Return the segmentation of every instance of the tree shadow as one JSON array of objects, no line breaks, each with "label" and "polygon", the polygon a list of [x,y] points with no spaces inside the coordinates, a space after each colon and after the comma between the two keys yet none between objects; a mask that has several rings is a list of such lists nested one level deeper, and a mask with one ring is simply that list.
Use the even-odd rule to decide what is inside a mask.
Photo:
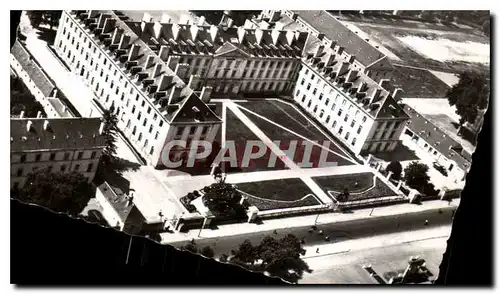
[{"label": "tree shadow", "polygon": [[47,28],[43,27],[38,27],[37,30],[38,30],[37,35],[38,39],[40,39],[46,42],[47,42],[48,45],[53,45],[57,31],[54,29]]},{"label": "tree shadow", "polygon": [[400,162],[401,161],[416,160],[420,160],[419,159],[415,152],[411,150],[407,147],[401,143],[397,145],[397,147],[391,152],[377,153],[373,153],[373,157],[374,156],[389,162],[396,161]]},{"label": "tree shadow", "polygon": [[141,165],[137,163],[129,161],[125,159],[121,158],[115,158],[109,165],[109,169],[120,174],[125,171],[137,171],[140,167]]},{"label": "tree shadow", "polygon": [[130,187],[130,182],[121,175],[121,173],[114,171],[110,172],[107,172],[103,177],[103,181],[109,182],[108,183],[112,186],[114,186],[122,190],[122,192],[128,195],[131,190]]}]

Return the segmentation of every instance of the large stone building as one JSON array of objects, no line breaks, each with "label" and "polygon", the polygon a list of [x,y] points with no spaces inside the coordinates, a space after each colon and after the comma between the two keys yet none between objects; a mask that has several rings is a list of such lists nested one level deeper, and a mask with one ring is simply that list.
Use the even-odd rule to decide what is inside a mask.
[{"label": "large stone building", "polygon": [[212,86],[215,95],[221,94],[225,96],[230,95],[254,93],[280,95],[291,91],[298,67],[300,63],[300,58],[308,33],[301,32],[264,29],[249,29],[241,27],[205,25],[193,23],[172,23],[168,14],[164,14],[160,21],[155,21],[146,14],[142,22],[126,22],[132,31],[154,51],[161,59],[165,61],[168,67],[195,91],[199,91],[204,86]]},{"label": "large stone building", "polygon": [[248,21],[245,26],[251,28],[258,27],[262,29],[296,30],[309,32],[322,41],[323,45],[336,50],[343,59],[350,62],[355,69],[365,74],[369,77],[377,82],[383,79],[391,79],[394,71],[394,68],[388,57],[379,50],[377,46],[368,39],[363,39],[356,31],[352,31],[328,12],[323,10],[301,10],[297,11],[287,10],[264,10],[259,17]]},{"label": "large stone building", "polygon": [[341,51],[325,46],[322,40],[310,34],[307,43],[302,66],[294,93],[294,100],[313,116],[355,154],[385,152],[394,150],[397,145],[405,123],[409,118],[397,101],[402,93],[401,89],[396,89],[391,93],[386,90],[389,80],[382,80],[378,83],[373,80],[351,62],[345,60]]},{"label": "large stone building", "polygon": [[99,118],[26,118],[22,116],[15,118],[11,118],[11,137],[10,141],[11,157],[11,189],[16,189],[24,186],[28,174],[37,170],[46,169],[50,172],[60,172],[65,173],[73,171],[81,173],[91,182],[95,175],[105,142],[105,138],[102,134],[103,124]]},{"label": "large stone building", "polygon": [[[174,157],[179,158],[186,155],[192,147],[190,143],[194,140],[213,141],[221,123],[220,119],[208,105],[212,88],[208,87],[201,87],[201,92],[195,92],[189,86],[193,86],[193,79],[186,78],[188,66],[178,62],[174,67],[172,59],[168,53],[169,49],[152,40],[144,42],[145,34],[138,32],[134,22],[126,23],[112,11],[63,11],[55,40],[56,51],[72,70],[83,78],[95,93],[96,99],[106,110],[113,106],[118,118],[118,126],[129,139],[139,153],[153,166],[162,166],[164,157],[163,151],[165,144],[172,140],[184,140],[187,145],[176,150]],[[143,22],[138,25],[146,32],[147,23]],[[179,48],[183,47],[184,42],[179,41]],[[183,79],[189,80],[190,84],[186,85]],[[173,32],[179,33],[175,26]]]}]

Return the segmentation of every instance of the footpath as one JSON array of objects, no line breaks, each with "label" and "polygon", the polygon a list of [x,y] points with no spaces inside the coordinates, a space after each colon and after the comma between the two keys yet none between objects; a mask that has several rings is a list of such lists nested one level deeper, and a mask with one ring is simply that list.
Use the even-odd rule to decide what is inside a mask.
[{"label": "footpath", "polygon": [[439,200],[427,201],[419,205],[407,203],[381,207],[370,208],[355,210],[351,213],[329,213],[264,220],[263,224],[247,223],[243,223],[223,225],[219,225],[215,231],[209,228],[201,230],[191,230],[185,233],[164,233],[160,234],[162,244],[182,243],[186,241],[204,239],[212,239],[241,236],[243,239],[246,235],[271,233],[275,230],[313,226],[314,225],[351,225],[355,226],[369,223],[373,223],[384,220],[393,219],[395,220],[415,217],[417,215],[441,211],[454,211],[458,206],[460,199],[454,199],[450,202]]}]

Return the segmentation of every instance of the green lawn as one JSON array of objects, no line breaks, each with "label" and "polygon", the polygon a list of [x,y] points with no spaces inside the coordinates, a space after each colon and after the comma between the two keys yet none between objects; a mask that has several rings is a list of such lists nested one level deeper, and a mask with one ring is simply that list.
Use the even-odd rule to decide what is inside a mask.
[{"label": "green lawn", "polygon": [[236,184],[237,188],[241,191],[251,195],[248,200],[251,204],[256,206],[261,210],[265,210],[306,206],[317,205],[322,204],[312,196],[302,199],[306,196],[313,193],[301,179],[295,178],[291,179],[284,179],[256,182],[242,183]]},{"label": "green lawn", "polygon": [[393,196],[397,195],[395,192],[379,179],[376,180],[375,188],[373,187],[374,179],[372,173],[362,173],[364,174],[349,175],[314,177],[313,180],[328,194],[329,191],[335,196],[340,194],[347,188],[350,194],[348,201],[352,201],[389,196]]}]

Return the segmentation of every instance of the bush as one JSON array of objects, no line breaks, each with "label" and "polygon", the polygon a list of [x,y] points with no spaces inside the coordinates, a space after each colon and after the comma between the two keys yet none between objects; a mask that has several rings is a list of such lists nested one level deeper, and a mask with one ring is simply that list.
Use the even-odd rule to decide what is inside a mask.
[{"label": "bush", "polygon": [[196,212],[196,210],[195,206],[191,205],[190,202],[197,198],[196,193],[188,193],[187,195],[181,198],[180,199],[181,202],[187,210],[191,213]]}]

